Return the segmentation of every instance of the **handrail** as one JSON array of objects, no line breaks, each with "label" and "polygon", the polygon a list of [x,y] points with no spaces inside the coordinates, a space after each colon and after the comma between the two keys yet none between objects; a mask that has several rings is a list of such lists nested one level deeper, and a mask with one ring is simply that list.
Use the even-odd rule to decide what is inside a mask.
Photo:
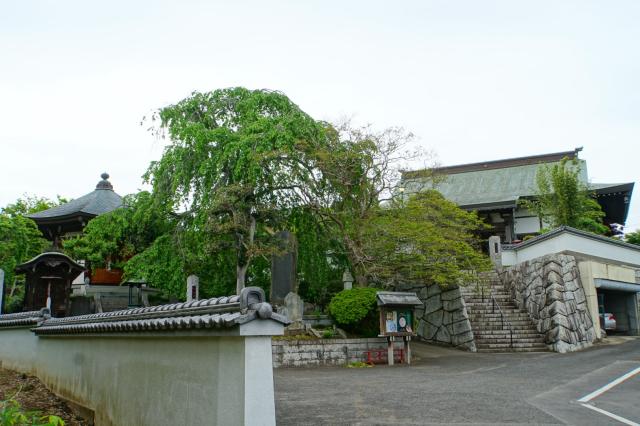
[{"label": "handrail", "polygon": [[[495,313],[495,309],[497,305],[501,320],[501,329],[504,329],[505,317],[500,305],[497,301],[494,296],[491,288],[489,286],[489,296],[492,302],[492,313]],[[506,320],[510,333],[510,348],[513,348],[513,326],[509,320]],[[481,295],[483,303],[485,299],[485,292],[486,286],[482,285],[480,291],[481,289]],[[478,290],[478,281],[476,287]]]},{"label": "handrail", "polygon": [[[501,318],[501,328],[504,329],[504,323],[505,321],[504,314],[499,304],[491,292],[490,296],[492,300],[492,313],[495,313],[495,308],[497,305]],[[513,348],[513,327],[509,320],[507,318],[507,324],[509,328],[510,334],[510,348]]]}]

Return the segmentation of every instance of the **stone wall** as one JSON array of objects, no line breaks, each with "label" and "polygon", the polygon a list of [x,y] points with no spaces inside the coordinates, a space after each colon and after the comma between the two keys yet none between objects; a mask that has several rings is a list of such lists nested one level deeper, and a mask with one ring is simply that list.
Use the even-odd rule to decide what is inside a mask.
[{"label": "stone wall", "polygon": [[592,345],[597,337],[589,311],[575,256],[560,254],[553,254],[527,261],[505,269],[500,275],[503,283],[520,309],[526,310],[536,325],[539,332],[545,336],[545,343],[554,351],[563,353],[579,350]]},{"label": "stone wall", "polygon": [[[273,340],[272,345],[273,368],[287,367],[346,365],[353,362],[363,362],[367,361],[366,351],[374,349],[387,349],[387,343],[386,338],[366,338],[362,339],[315,339],[293,340]],[[395,343],[397,350],[402,348],[402,341]]]},{"label": "stone wall", "polygon": [[418,322],[417,333],[423,340],[434,343],[452,346],[464,350],[475,352],[476,346],[465,303],[459,288],[455,286],[443,289],[436,285],[426,286],[404,286],[397,291],[409,291],[416,292],[425,306],[416,310],[416,315]]}]

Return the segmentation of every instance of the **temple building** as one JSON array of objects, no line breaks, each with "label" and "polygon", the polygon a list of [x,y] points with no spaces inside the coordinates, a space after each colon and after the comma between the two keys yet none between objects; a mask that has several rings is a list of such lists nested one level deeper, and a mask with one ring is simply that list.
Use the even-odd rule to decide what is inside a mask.
[{"label": "temple building", "polygon": [[34,220],[44,237],[52,243],[52,248],[23,264],[16,267],[16,272],[26,274],[25,300],[22,309],[30,311],[48,307],[53,316],[62,317],[72,315],[113,311],[133,306],[149,305],[148,294],[158,292],[139,282],[121,285],[122,271],[95,265],[89,265],[83,260],[74,260],[62,253],[62,240],[80,236],[88,222],[99,215],[111,212],[123,206],[123,198],[115,192],[107,173],[103,173],[100,180],[93,191],[67,203],[26,216]]},{"label": "temple building", "polygon": [[109,174],[103,173],[94,191],[61,205],[26,216],[34,220],[46,239],[52,241],[54,248],[60,249],[62,245],[62,239],[80,235],[88,221],[99,215],[110,212],[122,206],[122,197],[115,192],[112,185],[108,180]]},{"label": "temple building", "polygon": [[432,188],[438,190],[446,198],[454,202],[464,209],[477,212],[493,229],[486,232],[483,236],[498,235],[503,242],[510,243],[518,241],[529,235],[536,235],[544,226],[539,217],[521,205],[521,200],[534,198],[536,193],[536,175],[540,166],[558,164],[564,158],[577,161],[580,167],[579,179],[593,191],[597,201],[605,213],[604,222],[607,226],[624,225],[627,218],[634,183],[589,183],[586,161],[577,157],[582,148],[577,148],[570,151],[491,161],[450,166],[429,170],[406,171],[402,173],[401,184],[405,194],[409,194]]}]

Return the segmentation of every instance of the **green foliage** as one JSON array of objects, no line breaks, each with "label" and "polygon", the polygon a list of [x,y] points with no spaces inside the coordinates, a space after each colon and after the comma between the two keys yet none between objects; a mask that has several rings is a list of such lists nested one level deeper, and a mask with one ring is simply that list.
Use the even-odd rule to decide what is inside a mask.
[{"label": "green foliage", "polygon": [[434,190],[428,190],[412,196],[406,200],[396,198],[386,206],[376,209],[363,232],[365,250],[368,255],[370,281],[383,286],[393,286],[401,282],[436,284],[445,287],[452,284],[461,284],[473,280],[476,272],[490,269],[491,264],[487,256],[480,252],[477,231],[486,227],[474,212],[466,212]]},{"label": "green foliage", "polygon": [[23,284],[23,276],[18,276],[13,272],[16,266],[29,260],[42,252],[49,244],[42,236],[35,223],[24,215],[37,212],[55,206],[56,202],[40,197],[26,196],[0,209],[0,267],[5,273],[5,285],[8,289],[5,295],[5,306],[6,312],[12,312],[20,309],[24,291]]},{"label": "green foliage", "polygon": [[0,401],[0,425],[7,426],[64,426],[65,422],[60,417],[53,415],[48,415],[42,416],[38,411],[23,411],[19,403],[14,399],[7,399],[9,400]]},{"label": "green foliage", "polygon": [[625,241],[632,244],[640,245],[640,230],[636,230],[636,231],[625,234]]},{"label": "green foliage", "polygon": [[155,201],[182,214],[185,232],[205,229],[214,236],[207,245],[210,252],[217,253],[231,250],[235,253],[238,291],[244,286],[249,265],[254,258],[271,255],[278,250],[277,243],[272,237],[275,230],[282,229],[278,211],[296,204],[297,197],[296,189],[310,172],[306,167],[304,153],[298,149],[301,141],[320,138],[323,129],[282,93],[265,90],[249,90],[242,88],[229,88],[207,93],[194,92],[190,97],[159,111],[151,120],[159,120],[158,132],[168,136],[170,141],[160,161],[151,164],[144,178],[152,184]]},{"label": "green foliage", "polygon": [[332,329],[325,329],[322,334],[322,338],[326,339],[330,339],[334,337],[334,333]]},{"label": "green foliage", "polygon": [[326,233],[324,227],[317,221],[317,217],[307,208],[292,209],[287,221],[289,230],[296,235],[298,246],[297,266],[299,285],[299,294],[306,301],[323,307],[327,305],[333,296],[343,288],[342,275],[348,264],[341,243],[330,234]]},{"label": "green foliage", "polygon": [[360,334],[366,337],[370,337],[378,335],[379,331],[376,303],[376,295],[377,289],[368,287],[362,288],[355,288],[348,290],[343,290],[334,296],[329,305],[329,311],[331,315],[340,326],[348,331]]},{"label": "green foliage", "polygon": [[347,363],[347,368],[372,368],[373,366],[374,365],[361,361],[355,361],[348,364]]},{"label": "green foliage", "polygon": [[603,223],[604,213],[587,186],[580,179],[580,166],[577,160],[571,160],[564,158],[559,164],[541,166],[536,176],[536,199],[523,201],[522,204],[536,213],[542,220],[553,228],[564,225],[599,234],[606,234],[611,231]]},{"label": "green foliage", "polygon": [[126,196],[123,201],[124,207],[99,216],[93,219],[87,224],[81,237],[67,240],[63,243],[65,251],[74,258],[87,260],[91,262],[92,267],[105,267],[108,263],[117,268],[121,268],[128,259],[149,247],[160,235],[164,235],[174,226],[167,212],[153,204],[150,192],[143,191],[136,194]]}]

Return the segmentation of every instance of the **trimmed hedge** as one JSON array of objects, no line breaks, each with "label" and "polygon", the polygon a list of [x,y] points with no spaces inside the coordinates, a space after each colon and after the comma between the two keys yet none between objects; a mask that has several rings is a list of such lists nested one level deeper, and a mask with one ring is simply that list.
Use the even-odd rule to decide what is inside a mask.
[{"label": "trimmed hedge", "polygon": [[355,288],[348,290],[344,290],[336,294],[332,299],[329,305],[329,312],[339,326],[352,333],[361,335],[365,337],[373,337],[379,335],[379,322],[377,314],[376,297],[377,288]]}]

